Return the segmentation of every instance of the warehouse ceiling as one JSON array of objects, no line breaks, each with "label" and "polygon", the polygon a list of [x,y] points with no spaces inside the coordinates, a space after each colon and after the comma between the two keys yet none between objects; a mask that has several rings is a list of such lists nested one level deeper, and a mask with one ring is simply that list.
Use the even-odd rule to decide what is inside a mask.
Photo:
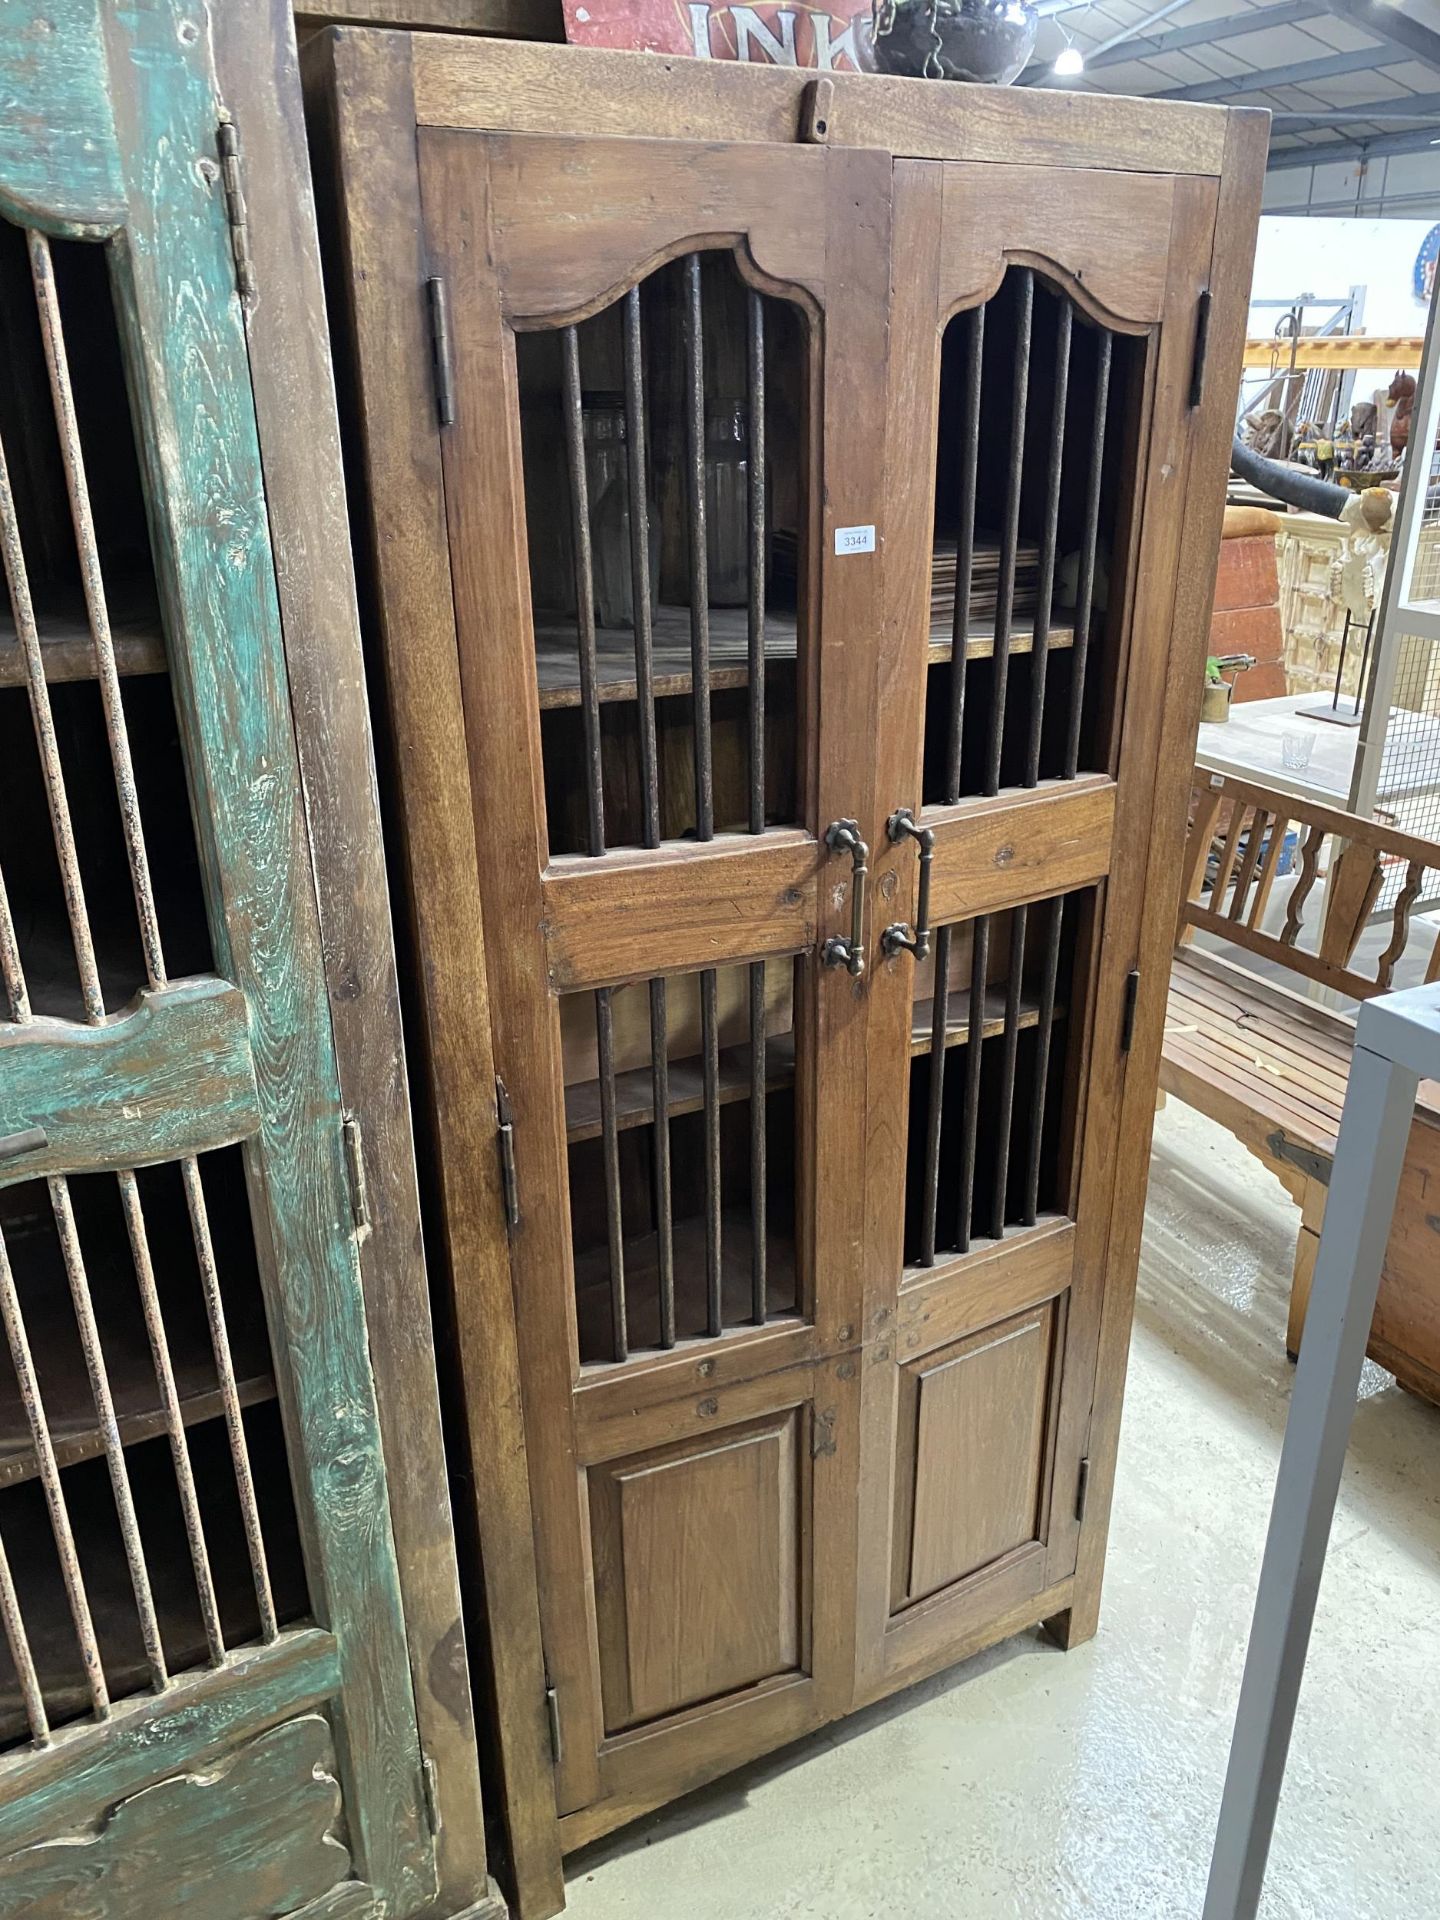
[{"label": "warehouse ceiling", "polygon": [[[1265,107],[1274,113],[1270,169],[1434,150],[1440,175],[1440,0],[1170,0],[1087,0],[1041,0],[1042,21],[1034,58],[1021,83],[1066,89]],[[1057,78],[1053,65],[1069,49],[1077,50],[1085,65],[1078,75]]]}]

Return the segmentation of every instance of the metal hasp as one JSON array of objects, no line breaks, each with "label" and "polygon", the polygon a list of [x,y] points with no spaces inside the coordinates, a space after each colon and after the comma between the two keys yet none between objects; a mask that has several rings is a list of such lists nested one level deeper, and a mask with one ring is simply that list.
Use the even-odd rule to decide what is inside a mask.
[{"label": "metal hasp", "polygon": [[887,837],[895,846],[907,837],[915,840],[920,850],[919,896],[913,938],[905,922],[896,922],[886,927],[881,937],[882,951],[887,959],[903,951],[912,952],[917,962],[922,962],[929,956],[931,935],[930,922],[930,892],[935,838],[933,828],[917,828],[910,808],[900,808],[887,820]]},{"label": "metal hasp", "polygon": [[1368,1000],[1357,1015],[1355,1042],[1299,1362],[1291,1397],[1202,1920],[1255,1920],[1354,1409],[1420,1078],[1440,1078],[1440,982]]},{"label": "metal hasp", "polygon": [[834,936],[827,940],[822,950],[822,961],[828,967],[844,965],[852,977],[860,977],[864,971],[864,923],[868,874],[869,848],[860,836],[858,822],[847,818],[832,822],[826,830],[823,840],[831,852],[850,852],[853,866],[851,910],[851,933],[849,938]]}]

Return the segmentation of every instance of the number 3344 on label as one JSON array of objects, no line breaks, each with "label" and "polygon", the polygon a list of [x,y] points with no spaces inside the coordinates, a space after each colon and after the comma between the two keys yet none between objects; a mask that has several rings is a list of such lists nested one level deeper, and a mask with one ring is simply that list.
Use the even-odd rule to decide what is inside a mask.
[{"label": "number 3344 on label", "polygon": [[835,554],[841,555],[874,552],[876,548],[876,527],[872,524],[853,526],[835,528]]}]

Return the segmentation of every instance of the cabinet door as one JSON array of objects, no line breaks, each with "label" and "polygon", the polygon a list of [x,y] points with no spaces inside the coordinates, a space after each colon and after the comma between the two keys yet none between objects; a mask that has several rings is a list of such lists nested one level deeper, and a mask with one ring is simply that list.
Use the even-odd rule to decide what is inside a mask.
[{"label": "cabinet door", "polygon": [[878,153],[421,131],[421,171],[430,258],[454,377],[444,470],[502,1119],[513,1147],[512,1261],[560,1809],[569,1845],[843,1709],[851,1691],[868,929],[862,824],[871,817],[885,321],[890,163]]},{"label": "cabinet door", "polygon": [[9,614],[0,631],[0,1387],[0,1738],[0,1913],[143,1915],[413,1914],[436,1887],[361,1300],[345,1146],[222,166],[223,148],[203,8],[21,3],[0,52],[0,300],[7,378],[0,415],[0,521]]},{"label": "cabinet door", "polygon": [[901,162],[895,168],[894,247],[907,264],[892,309],[886,563],[888,619],[880,765],[894,815],[876,866],[879,892],[894,891],[872,993],[871,1131],[866,1158],[877,1274],[869,1317],[894,1336],[873,1346],[865,1372],[859,1673],[862,1697],[928,1672],[996,1634],[1072,1605],[1102,1298],[1134,1277],[1107,1274],[1107,1233],[1161,716],[1166,704],[1180,511],[1194,431],[1189,392],[1199,295],[1209,276],[1216,182],[1151,175]]}]

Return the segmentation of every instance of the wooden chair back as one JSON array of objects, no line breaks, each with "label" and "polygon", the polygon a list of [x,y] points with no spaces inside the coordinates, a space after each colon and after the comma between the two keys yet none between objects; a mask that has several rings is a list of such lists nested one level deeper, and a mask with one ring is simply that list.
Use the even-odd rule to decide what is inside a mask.
[{"label": "wooden chair back", "polygon": [[[1411,914],[1429,868],[1440,869],[1440,844],[1315,801],[1198,767],[1184,864],[1179,937],[1182,943],[1199,928],[1349,996],[1364,999],[1389,990],[1408,938]],[[1404,865],[1404,880],[1389,913],[1390,937],[1371,974],[1353,964],[1356,947],[1380,896],[1388,868]],[[1294,829],[1290,860],[1300,863],[1281,929],[1268,931],[1262,923]],[[1326,839],[1334,841],[1323,920],[1316,928],[1305,920]],[[1426,981],[1440,980],[1440,941],[1438,937],[1426,970]]]}]

